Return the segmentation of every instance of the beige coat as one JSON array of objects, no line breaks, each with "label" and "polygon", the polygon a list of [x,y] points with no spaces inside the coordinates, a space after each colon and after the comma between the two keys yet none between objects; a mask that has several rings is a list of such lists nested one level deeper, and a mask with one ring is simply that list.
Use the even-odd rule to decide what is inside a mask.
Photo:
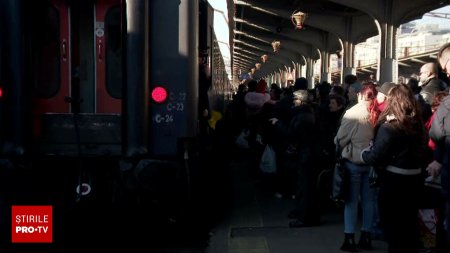
[{"label": "beige coat", "polygon": [[373,137],[373,127],[369,121],[368,101],[359,101],[358,103],[346,111],[343,117],[339,128],[334,140],[335,144],[338,145],[338,141],[339,139],[339,144],[342,149],[342,157],[347,159],[356,164],[361,164],[365,163],[361,160],[360,155],[362,149],[367,148]]}]

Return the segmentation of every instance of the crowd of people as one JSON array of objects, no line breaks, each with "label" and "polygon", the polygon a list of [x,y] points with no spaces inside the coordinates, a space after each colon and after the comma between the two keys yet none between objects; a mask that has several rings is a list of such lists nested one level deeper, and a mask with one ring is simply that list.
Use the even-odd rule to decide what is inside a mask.
[{"label": "crowd of people", "polygon": [[[232,122],[231,131],[234,138],[244,140],[254,162],[251,171],[255,175],[269,178],[270,191],[277,197],[288,197],[295,200],[295,204],[288,216],[292,220],[288,226],[295,227],[320,226],[321,193],[317,183],[322,172],[334,170],[336,155],[336,148],[340,148],[346,169],[349,173],[343,214],[344,218],[344,240],[340,250],[351,252],[372,249],[372,238],[382,238],[387,242],[389,252],[419,252],[420,246],[418,216],[423,198],[431,197],[425,194],[425,177],[440,178],[441,191],[432,191],[438,216],[435,252],[450,252],[450,138],[450,101],[447,83],[439,78],[442,71],[449,78],[450,43],[443,46],[438,55],[438,62],[424,63],[417,78],[410,78],[407,83],[378,83],[372,80],[360,81],[355,74],[346,76],[341,84],[332,85],[326,82],[316,84],[313,89],[308,89],[307,79],[300,77],[291,85],[282,88],[274,83],[269,85],[263,80],[248,80],[240,84],[227,113]],[[274,150],[276,159],[276,173],[265,175],[258,169],[261,158],[267,144]],[[369,172],[374,169],[378,174],[379,185],[374,188],[369,185]],[[357,228],[360,209],[362,213],[361,229]],[[357,233],[361,234],[357,244],[355,237]]]}]

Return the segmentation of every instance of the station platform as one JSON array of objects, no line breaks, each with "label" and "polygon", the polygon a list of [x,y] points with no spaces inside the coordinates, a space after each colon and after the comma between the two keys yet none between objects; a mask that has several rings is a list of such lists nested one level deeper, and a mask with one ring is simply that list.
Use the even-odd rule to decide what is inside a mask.
[{"label": "station platform", "polygon": [[[228,216],[211,230],[211,235],[205,253],[295,253],[301,252],[316,253],[336,253],[341,252],[340,247],[344,239],[343,226],[343,209],[323,213],[321,217],[321,225],[315,227],[289,228],[290,219],[286,215],[294,208],[295,200],[288,198],[277,198],[272,194],[268,194],[261,190],[257,180],[249,176],[247,168],[251,165],[249,159],[233,159],[230,164],[232,187],[232,207]],[[376,253],[387,252],[387,244],[383,241],[376,241],[372,242],[374,248],[371,252]],[[355,239],[359,238],[358,232]]]}]

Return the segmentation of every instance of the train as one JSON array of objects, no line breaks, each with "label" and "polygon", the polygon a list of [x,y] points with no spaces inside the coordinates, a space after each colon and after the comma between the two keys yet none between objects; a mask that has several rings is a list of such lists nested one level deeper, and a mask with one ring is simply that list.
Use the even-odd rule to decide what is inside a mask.
[{"label": "train", "polygon": [[[207,152],[203,139],[207,139],[211,130],[207,119],[199,115],[199,104],[205,98],[210,112],[222,112],[231,98],[232,85],[227,77],[225,66],[213,28],[213,7],[205,0],[170,1],[162,0],[0,0],[0,175],[1,229],[3,245],[10,245],[11,205],[51,205],[55,216],[53,245],[60,251],[71,241],[80,239],[73,234],[95,234],[90,224],[99,222],[102,216],[112,214],[120,223],[130,223],[129,219],[153,216],[154,221],[163,217],[164,224],[185,219],[195,194],[204,191],[195,185],[201,175],[198,168]],[[208,72],[207,84],[199,84],[202,71]],[[205,57],[204,65],[199,65],[199,57]]]}]

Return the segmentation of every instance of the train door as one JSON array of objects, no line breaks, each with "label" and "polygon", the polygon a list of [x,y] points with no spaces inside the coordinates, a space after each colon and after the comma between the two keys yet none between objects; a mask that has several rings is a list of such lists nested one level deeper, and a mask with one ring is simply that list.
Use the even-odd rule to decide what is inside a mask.
[{"label": "train door", "polygon": [[48,2],[33,1],[32,6],[27,9],[26,17],[28,18],[27,47],[29,51],[28,61],[29,83],[32,96],[32,103],[31,107],[33,128],[33,136],[38,137],[40,136],[43,123],[42,115],[45,113],[67,113],[71,111],[71,105],[66,102],[66,98],[71,96],[71,79],[70,75],[71,61],[70,47],[71,47],[69,18],[70,14],[68,6],[65,0],[52,0]]},{"label": "train door", "polygon": [[50,4],[34,6],[34,11],[31,17],[30,41],[30,60],[31,82],[33,87],[34,109],[37,114],[48,112],[62,113],[70,111],[70,104],[65,102],[65,97],[69,97],[71,92],[70,67],[71,63],[69,27],[69,9],[64,0],[52,0]]},{"label": "train door", "polygon": [[[33,109],[37,117],[43,113],[68,113],[72,112],[91,113],[121,113],[121,86],[122,78],[121,63],[120,0],[77,1],[57,0],[51,0],[47,4],[37,3],[31,15],[30,44],[30,63],[32,75],[34,105]],[[72,103],[68,103],[67,97],[71,98]]]},{"label": "train door", "polygon": [[95,6],[95,26],[96,74],[96,113],[121,113],[122,82],[122,56],[121,33],[121,13],[119,0],[97,0]]},{"label": "train door", "polygon": [[122,82],[121,53],[121,21],[120,0],[98,0],[96,1],[73,1],[71,7],[71,28],[72,46],[71,50],[73,59],[72,87],[73,97],[80,99],[79,112],[84,113],[121,113]]}]

